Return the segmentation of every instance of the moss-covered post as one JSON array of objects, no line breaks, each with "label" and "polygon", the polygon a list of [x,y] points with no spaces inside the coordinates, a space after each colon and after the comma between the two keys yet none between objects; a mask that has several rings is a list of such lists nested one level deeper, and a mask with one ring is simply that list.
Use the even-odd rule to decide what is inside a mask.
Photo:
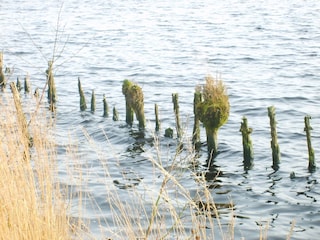
[{"label": "moss-covered post", "polygon": [[245,117],[243,117],[241,124],[240,131],[242,134],[243,153],[243,157],[244,159],[243,161],[244,165],[244,169],[247,170],[251,169],[253,165],[253,161],[254,157],[253,150],[252,142],[250,136],[250,135],[252,132],[252,128],[248,128],[247,118]]},{"label": "moss-covered post", "polygon": [[182,135],[182,133],[180,121],[179,110],[178,93],[173,93],[172,96],[172,101],[173,103],[175,116],[176,124],[177,137],[180,138]]},{"label": "moss-covered post", "polygon": [[3,90],[4,89],[6,85],[6,81],[5,76],[3,70],[3,54],[4,53],[0,52],[0,88]]},{"label": "moss-covered post", "polygon": [[160,124],[159,113],[158,106],[159,105],[155,104],[155,131],[157,131],[157,133],[160,129]]},{"label": "moss-covered post", "polygon": [[113,121],[118,121],[119,119],[118,113],[115,107],[113,107]]},{"label": "moss-covered post", "polygon": [[24,88],[25,94],[29,93],[31,91],[30,88],[31,90],[30,83],[30,78],[28,73],[24,79]]},{"label": "moss-covered post", "polygon": [[308,168],[309,172],[314,172],[316,169],[315,158],[314,151],[312,147],[311,140],[311,136],[310,132],[312,129],[310,122],[311,116],[305,116],[304,120],[305,122],[305,126],[304,131],[306,132],[307,142],[308,149],[309,161]]},{"label": "moss-covered post", "polygon": [[95,94],[94,90],[92,90],[91,101],[91,112],[94,113],[96,109],[96,101]]},{"label": "moss-covered post", "polygon": [[81,84],[80,77],[78,77],[78,89],[80,97],[80,109],[81,111],[85,111],[87,108],[85,97]]},{"label": "moss-covered post", "polygon": [[109,112],[108,114],[109,110],[108,105],[105,94],[103,96],[103,111],[104,109],[103,113],[103,117],[108,117],[109,116]]},{"label": "moss-covered post", "polygon": [[125,96],[126,102],[126,120],[129,125],[132,125],[133,121],[133,112],[134,112],[139,123],[139,127],[140,129],[144,129],[146,124],[144,112],[144,97],[143,92],[141,87],[136,84],[133,83],[128,80],[124,80],[122,88],[122,91]]},{"label": "moss-covered post", "polygon": [[197,105],[201,103],[202,101],[202,95],[200,90],[199,88],[195,90],[194,97],[194,101],[193,103],[194,109],[193,108],[194,113],[194,124],[193,131],[192,142],[197,149],[200,142],[200,120],[197,111]]},{"label": "moss-covered post", "polygon": [[277,139],[276,123],[275,116],[275,110],[274,106],[270,106],[269,108],[268,106],[268,115],[270,119],[271,135],[272,140],[271,141],[272,155],[273,163],[272,167],[276,172],[279,168],[280,162],[280,150]]},{"label": "moss-covered post", "polygon": [[49,61],[48,64],[48,69],[46,71],[47,80],[48,88],[48,97],[49,103],[52,109],[55,107],[53,107],[56,102],[56,88],[54,79],[53,68],[53,61]]},{"label": "moss-covered post", "polygon": [[199,103],[196,107],[197,113],[201,122],[203,122],[204,126],[206,130],[207,142],[208,153],[210,158],[216,157],[218,150],[218,141],[217,139],[218,135],[218,131],[221,126],[227,122],[229,115],[230,108],[229,99],[224,85],[222,80],[216,80],[210,75],[205,78],[207,83],[202,87],[202,93],[203,101]]}]

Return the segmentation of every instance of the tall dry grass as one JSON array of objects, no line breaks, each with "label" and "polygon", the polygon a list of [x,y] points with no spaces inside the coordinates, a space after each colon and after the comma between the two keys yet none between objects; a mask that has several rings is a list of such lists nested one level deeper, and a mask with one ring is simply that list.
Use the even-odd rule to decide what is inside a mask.
[{"label": "tall dry grass", "polygon": [[[67,215],[67,207],[61,193],[59,186],[56,180],[56,157],[54,144],[50,130],[53,126],[50,119],[45,112],[39,111],[32,119],[28,126],[28,134],[26,134],[25,127],[21,120],[11,93],[8,91],[0,93],[0,104],[1,108],[0,121],[0,171],[1,175],[0,180],[0,239],[70,239],[71,234],[70,229],[69,219]],[[30,142],[29,137],[33,137],[29,147],[25,144]]]}]

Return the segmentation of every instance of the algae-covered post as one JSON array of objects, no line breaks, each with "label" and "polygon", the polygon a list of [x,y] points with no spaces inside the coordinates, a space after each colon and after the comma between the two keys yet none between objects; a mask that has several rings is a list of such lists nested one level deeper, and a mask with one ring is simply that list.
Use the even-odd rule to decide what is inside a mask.
[{"label": "algae-covered post", "polygon": [[155,131],[157,131],[157,133],[160,129],[160,124],[159,113],[158,106],[159,105],[155,104]]},{"label": "algae-covered post", "polygon": [[3,72],[3,54],[4,53],[0,52],[0,88],[3,89],[4,89],[6,85],[6,81],[5,76]]},{"label": "algae-covered post", "polygon": [[172,96],[172,100],[174,107],[174,111],[175,115],[176,125],[177,137],[180,138],[182,134],[181,126],[180,121],[179,110],[178,93],[173,93]]},{"label": "algae-covered post", "polygon": [[108,105],[105,94],[103,96],[103,108],[104,112],[103,113],[103,117],[108,117],[108,113],[109,109],[108,110]]},{"label": "algae-covered post", "polygon": [[314,151],[312,147],[311,140],[311,136],[310,132],[312,129],[310,122],[311,116],[305,116],[304,120],[305,122],[305,126],[304,131],[306,132],[307,142],[308,150],[309,160],[308,169],[310,172],[314,172],[316,169],[315,158]]},{"label": "algae-covered post", "polygon": [[203,122],[204,126],[206,130],[207,140],[208,153],[210,158],[215,157],[218,151],[218,142],[217,138],[219,129],[222,125],[226,123],[228,119],[230,109],[229,98],[226,92],[226,89],[222,80],[218,80],[209,75],[205,78],[207,83],[201,88],[201,90],[203,101],[197,104],[196,109],[198,115],[201,122]]},{"label": "algae-covered post", "polygon": [[242,133],[243,152],[243,156],[244,160],[243,161],[244,165],[244,169],[247,170],[251,169],[253,165],[253,149],[252,142],[250,136],[250,135],[252,132],[252,128],[248,128],[247,118],[245,117],[242,118],[243,122],[241,122],[240,132]]},{"label": "algae-covered post", "polygon": [[142,88],[136,84],[135,84],[128,80],[124,80],[122,88],[122,91],[125,96],[126,102],[126,122],[130,125],[132,125],[133,121],[133,112],[134,112],[139,123],[139,128],[144,130],[145,126],[144,103],[144,98]]},{"label": "algae-covered post", "polygon": [[193,131],[192,142],[195,146],[197,150],[198,149],[200,144],[200,122],[198,114],[196,108],[199,103],[201,103],[202,99],[202,95],[200,90],[198,86],[194,94],[194,124]]},{"label": "algae-covered post", "polygon": [[53,61],[48,61],[48,69],[46,71],[47,80],[48,88],[48,98],[50,106],[53,108],[53,106],[56,102],[56,90],[54,78],[53,71]]},{"label": "algae-covered post", "polygon": [[92,90],[91,101],[91,112],[94,113],[96,109],[96,101],[95,94],[94,90]]},{"label": "algae-covered post", "polygon": [[270,106],[269,108],[268,106],[268,115],[270,119],[271,135],[272,139],[271,141],[272,155],[273,163],[272,167],[276,172],[279,168],[280,160],[280,150],[277,139],[276,123],[275,116],[275,110],[274,106]]},{"label": "algae-covered post", "polygon": [[80,77],[78,77],[78,89],[80,97],[80,109],[81,111],[85,111],[87,108],[85,97],[81,84]]}]

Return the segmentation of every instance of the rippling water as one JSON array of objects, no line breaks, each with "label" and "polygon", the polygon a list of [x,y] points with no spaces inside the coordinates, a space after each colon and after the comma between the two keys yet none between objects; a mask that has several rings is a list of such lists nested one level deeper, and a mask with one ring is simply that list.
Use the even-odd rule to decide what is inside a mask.
[{"label": "rippling water", "polygon": [[[159,186],[161,180],[154,182],[153,164],[147,159],[155,153],[151,131],[154,127],[154,103],[159,105],[162,129],[175,126],[171,98],[172,93],[179,92],[180,112],[187,138],[191,136],[194,86],[204,82],[205,74],[220,75],[227,87],[231,106],[229,121],[219,132],[219,154],[216,159],[214,172],[218,170],[222,172],[216,179],[220,188],[212,188],[212,195],[216,202],[233,202],[236,207],[233,214],[240,217],[235,220],[235,238],[258,239],[260,224],[269,226],[268,235],[271,239],[284,239],[290,230],[291,224],[295,220],[292,239],[314,239],[320,234],[319,192],[319,171],[310,174],[307,169],[307,149],[303,118],[306,114],[312,116],[312,142],[317,160],[320,142],[320,74],[320,2],[316,0],[271,1],[211,1],[207,0],[197,1],[137,1],[133,0],[117,1],[11,1],[5,0],[0,2],[0,48],[4,53],[4,65],[15,69],[11,81],[30,73],[33,88],[44,86],[46,63],[54,55],[56,59],[56,82],[58,91],[57,138],[61,178],[74,192],[81,191],[91,197],[92,201],[84,204],[84,218],[92,221],[92,231],[99,234],[99,226],[113,228],[103,223],[112,219],[110,208],[106,201],[105,185],[116,186],[123,200],[133,187],[143,194],[145,186]],[[142,86],[145,96],[145,109],[150,131],[141,139],[135,125],[132,130],[125,126],[125,105],[121,89],[122,81],[127,78]],[[253,130],[252,137],[255,155],[255,167],[246,174],[243,169],[241,135],[239,131],[241,119],[244,114]],[[269,121],[266,108],[272,105],[276,107],[277,128],[281,155],[280,171],[274,173],[272,168]],[[80,113],[77,82],[79,76],[88,99],[93,89],[98,100],[96,114]],[[181,163],[181,182],[194,194],[198,188],[186,163]],[[120,117],[120,122],[113,122],[111,118],[102,118],[102,97],[105,93],[110,108],[117,107]],[[161,133],[160,142],[164,166],[169,165],[175,142],[163,138]],[[68,168],[84,169],[86,186],[78,186],[76,179],[68,180]],[[79,161],[73,161],[64,157],[70,143],[79,148]],[[205,164],[205,136],[202,130],[203,147],[199,162]],[[77,203],[70,211],[77,216]],[[183,151],[181,159],[188,156],[188,151]],[[296,178],[290,179],[291,171],[296,173]],[[231,218],[222,216],[222,220],[228,222]],[[104,172],[106,164],[111,174]],[[146,209],[151,202],[146,201]]]}]

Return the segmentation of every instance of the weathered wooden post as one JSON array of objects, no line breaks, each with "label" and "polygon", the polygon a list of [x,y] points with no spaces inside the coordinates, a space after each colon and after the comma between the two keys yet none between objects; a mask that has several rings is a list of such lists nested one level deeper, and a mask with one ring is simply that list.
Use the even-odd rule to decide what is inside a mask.
[{"label": "weathered wooden post", "polygon": [[124,80],[122,87],[122,92],[125,96],[126,106],[126,123],[131,126],[132,126],[133,122],[134,113],[132,108],[130,104],[129,95],[130,89],[132,86],[132,82],[131,82],[128,80]]},{"label": "weathered wooden post", "polygon": [[5,76],[3,70],[3,54],[4,53],[0,52],[0,88],[3,90],[4,89],[6,85],[6,81]]},{"label": "weathered wooden post", "polygon": [[24,88],[25,94],[29,93],[31,88],[30,85],[30,78],[28,73],[24,79]]},{"label": "weathered wooden post", "polygon": [[180,122],[179,109],[178,97],[178,93],[173,93],[172,96],[172,100],[174,107],[174,111],[176,123],[177,138],[178,137],[179,139],[182,135],[182,131]]},{"label": "weathered wooden post", "polygon": [[91,101],[91,112],[94,113],[96,109],[96,100],[94,90],[92,90]]},{"label": "weathered wooden post", "polygon": [[109,116],[109,112],[108,114],[109,110],[108,105],[105,94],[103,96],[103,106],[104,112],[103,113],[103,117],[108,117]]},{"label": "weathered wooden post", "polygon": [[218,152],[218,142],[217,137],[219,128],[228,121],[229,113],[230,109],[229,98],[222,80],[216,80],[210,75],[206,77],[206,84],[202,88],[202,93],[203,101],[196,106],[197,113],[201,122],[203,122],[204,126],[206,130],[207,142],[208,152],[210,160],[216,156]]},{"label": "weathered wooden post", "polygon": [[253,161],[254,157],[253,150],[252,142],[250,136],[250,135],[252,132],[252,128],[248,128],[247,119],[246,117],[243,117],[243,122],[241,122],[240,132],[242,133],[243,152],[243,156],[244,160],[243,161],[244,165],[244,169],[247,170],[251,169],[253,166]]},{"label": "weathered wooden post", "polygon": [[310,132],[312,129],[310,122],[311,116],[305,116],[304,120],[305,122],[305,126],[304,131],[306,132],[307,142],[308,149],[309,161],[308,168],[309,172],[314,172],[316,169],[315,158],[314,151],[312,147],[311,140],[311,136]]},{"label": "weathered wooden post", "polygon": [[80,109],[81,111],[85,111],[87,108],[85,97],[81,84],[80,77],[78,77],[78,89],[80,96]]},{"label": "weathered wooden post", "polygon": [[48,61],[48,69],[46,71],[47,78],[48,90],[48,97],[49,103],[51,107],[49,108],[54,109],[54,105],[56,102],[56,90],[54,78],[53,69],[53,61]]},{"label": "weathered wooden post", "polygon": [[122,88],[122,91],[125,96],[126,102],[126,120],[129,125],[132,125],[133,121],[133,112],[134,112],[139,123],[139,128],[144,130],[145,126],[144,103],[144,98],[142,88],[136,84],[133,83],[128,80],[124,80]]},{"label": "weathered wooden post", "polygon": [[155,131],[157,131],[157,133],[160,129],[160,124],[159,113],[158,106],[159,105],[155,104]]},{"label": "weathered wooden post", "polygon": [[18,92],[20,92],[22,89],[22,85],[19,77],[17,77],[16,86]]},{"label": "weathered wooden post", "polygon": [[272,155],[273,163],[272,167],[276,172],[279,168],[280,160],[280,150],[277,139],[276,123],[275,116],[275,110],[274,106],[270,106],[269,108],[268,106],[268,115],[270,119],[271,135],[272,139],[271,141]]},{"label": "weathered wooden post", "polygon": [[201,103],[202,101],[202,96],[201,92],[199,88],[196,88],[196,90],[194,94],[194,103],[193,101],[194,110],[193,108],[194,114],[194,123],[192,141],[193,145],[198,149],[200,144],[200,121],[199,116],[197,112],[197,105]]},{"label": "weathered wooden post", "polygon": [[113,121],[118,121],[119,119],[118,113],[115,107],[113,107]]}]

